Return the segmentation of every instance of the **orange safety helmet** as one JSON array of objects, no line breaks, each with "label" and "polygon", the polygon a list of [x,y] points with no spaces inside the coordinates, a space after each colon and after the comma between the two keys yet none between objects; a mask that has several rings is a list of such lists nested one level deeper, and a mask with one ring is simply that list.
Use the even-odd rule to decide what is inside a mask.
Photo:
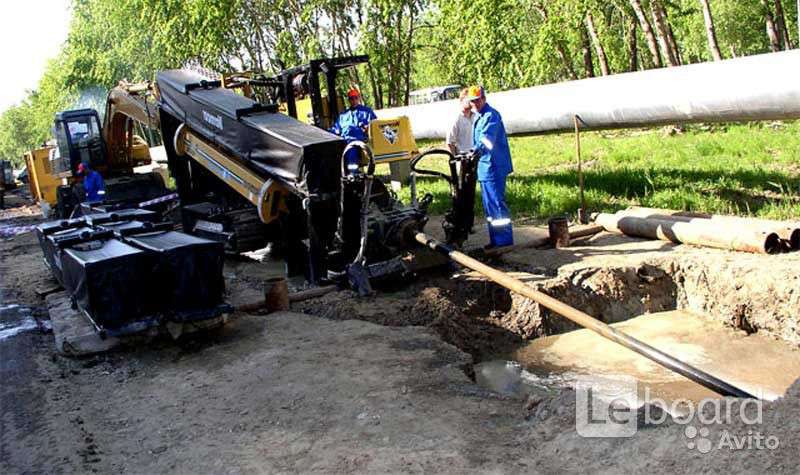
[{"label": "orange safety helmet", "polygon": [[468,87],[467,100],[472,101],[480,98],[485,96],[485,92],[482,86],[476,85]]}]

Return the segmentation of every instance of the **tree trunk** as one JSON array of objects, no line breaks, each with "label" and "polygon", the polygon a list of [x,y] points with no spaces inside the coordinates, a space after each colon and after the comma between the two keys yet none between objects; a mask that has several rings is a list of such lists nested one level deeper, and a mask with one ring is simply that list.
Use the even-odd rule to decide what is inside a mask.
[{"label": "tree trunk", "polygon": [[406,61],[404,75],[405,73],[405,88],[403,100],[403,105],[409,106],[410,91],[411,85],[412,65],[414,44],[413,41],[414,33],[415,11],[413,5],[409,5],[409,25],[407,38],[405,47],[407,48],[406,55]]},{"label": "tree trunk", "polygon": [[683,63],[681,53],[677,42],[675,38],[674,32],[671,24],[668,20],[667,25],[669,43],[672,47],[673,53],[679,65]]},{"label": "tree trunk", "polygon": [[766,33],[769,39],[771,49],[774,53],[780,51],[780,40],[773,17],[770,5],[767,0],[761,0],[762,5],[765,17],[766,27]]},{"label": "tree trunk", "polygon": [[782,0],[774,0],[775,8],[775,16],[776,26],[779,32],[783,45],[783,49],[786,50],[792,49],[792,42],[788,30],[784,12],[782,4]]},{"label": "tree trunk", "polygon": [[651,0],[651,13],[657,34],[656,36],[662,52],[667,61],[668,66],[678,66],[679,62],[675,54],[675,51],[670,39],[669,27],[667,21],[665,12],[660,4],[657,0]]},{"label": "tree trunk", "polygon": [[699,0],[702,8],[706,30],[706,34],[708,43],[708,47],[714,61],[718,61],[722,60],[722,56],[717,39],[715,29],[712,13],[708,0]]},{"label": "tree trunk", "polygon": [[586,20],[586,25],[595,49],[602,75],[606,76],[610,74],[610,70],[606,53],[597,33],[591,13],[587,13]]},{"label": "tree trunk", "polygon": [[663,66],[662,60],[659,52],[657,40],[654,33],[651,25],[644,11],[640,0],[628,0],[635,13],[641,27],[649,48],[653,61],[654,66],[658,68]]},{"label": "tree trunk", "polygon": [[573,66],[572,61],[567,53],[565,48],[561,42],[557,42],[557,51],[561,59],[568,76],[571,80],[575,80],[579,78],[578,77]]},{"label": "tree trunk", "polygon": [[[576,80],[578,77],[575,71],[570,57],[563,42],[559,39],[555,39],[556,51],[562,61],[562,63],[568,76],[572,80]],[[549,17],[548,13],[543,4],[537,2],[533,5],[538,11],[545,21],[547,21]]]},{"label": "tree trunk", "polygon": [[372,65],[368,64],[367,67],[368,74],[372,88],[374,96],[374,105],[376,109],[380,109],[384,108],[383,101],[383,92],[380,83],[376,80],[376,76],[374,71]]},{"label": "tree trunk", "polygon": [[586,77],[595,77],[594,67],[593,63],[592,50],[590,42],[589,37],[585,28],[581,24],[580,26],[581,46],[582,52],[584,71]]},{"label": "tree trunk", "polygon": [[629,23],[628,34],[629,67],[628,70],[633,73],[638,70],[638,49],[637,26],[637,19],[632,17]]}]

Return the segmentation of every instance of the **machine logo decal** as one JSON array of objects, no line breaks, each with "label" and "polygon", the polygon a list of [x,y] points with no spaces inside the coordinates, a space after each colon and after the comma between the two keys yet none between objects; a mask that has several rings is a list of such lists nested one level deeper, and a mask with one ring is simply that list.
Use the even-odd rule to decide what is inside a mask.
[{"label": "machine logo decal", "polygon": [[387,124],[382,127],[382,134],[385,138],[391,145],[395,144],[398,138],[398,128],[396,124]]},{"label": "machine logo decal", "polygon": [[214,115],[206,111],[202,111],[204,121],[215,127],[220,130],[223,130],[223,125],[222,116]]}]

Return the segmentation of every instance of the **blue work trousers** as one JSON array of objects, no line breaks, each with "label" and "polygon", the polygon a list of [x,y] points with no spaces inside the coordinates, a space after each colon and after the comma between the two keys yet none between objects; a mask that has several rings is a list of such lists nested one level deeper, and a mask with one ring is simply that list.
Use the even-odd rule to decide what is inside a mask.
[{"label": "blue work trousers", "polygon": [[346,175],[350,175],[354,174],[358,171],[360,167],[361,155],[361,149],[354,147],[347,151],[345,157],[346,171]]},{"label": "blue work trousers", "polygon": [[513,244],[513,234],[511,217],[510,212],[505,199],[505,177],[498,179],[480,181],[483,206],[487,222],[490,240],[490,247],[496,247],[507,246]]}]

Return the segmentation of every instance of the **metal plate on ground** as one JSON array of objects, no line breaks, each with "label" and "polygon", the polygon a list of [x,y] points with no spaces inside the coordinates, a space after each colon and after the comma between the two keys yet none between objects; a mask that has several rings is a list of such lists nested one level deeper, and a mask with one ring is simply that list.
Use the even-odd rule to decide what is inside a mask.
[{"label": "metal plate on ground", "polygon": [[113,337],[101,338],[90,323],[77,309],[73,309],[67,292],[57,292],[47,296],[46,300],[52,326],[57,351],[61,354],[71,356],[83,356],[106,352],[115,348],[121,344],[120,340]]}]

